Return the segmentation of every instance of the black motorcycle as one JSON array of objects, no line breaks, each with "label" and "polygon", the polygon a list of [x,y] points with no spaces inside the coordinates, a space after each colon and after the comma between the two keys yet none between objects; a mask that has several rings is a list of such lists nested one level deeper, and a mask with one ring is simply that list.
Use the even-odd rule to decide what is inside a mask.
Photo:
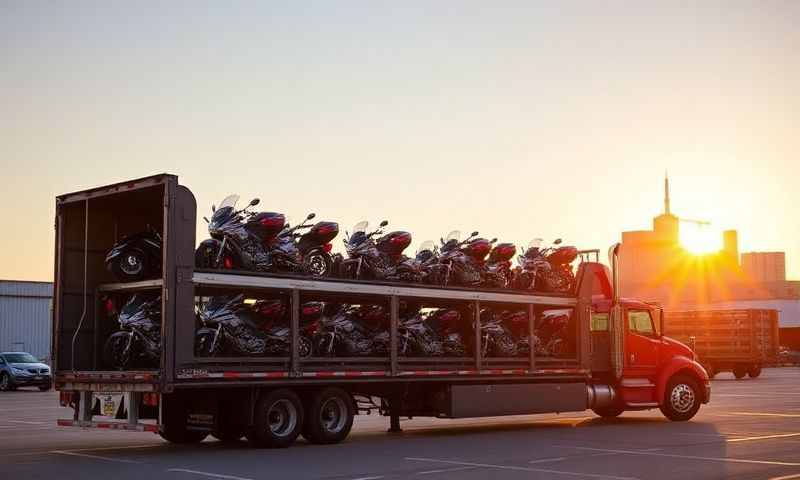
[{"label": "black motorcycle", "polygon": [[[366,279],[412,281],[417,281],[421,279],[417,273],[417,266],[401,253],[410,245],[412,238],[410,232],[396,231],[383,235],[383,228],[389,223],[384,220],[375,231],[367,233],[368,221],[360,222],[354,226],[352,234],[348,234],[344,241],[348,259],[338,256],[336,262],[341,277],[355,279]],[[377,235],[382,235],[377,240],[373,238]]]},{"label": "black motorcycle", "polygon": [[[368,324],[362,317],[363,313],[360,306],[342,305],[334,312],[321,318],[319,327],[314,339],[314,350],[317,355],[324,356],[360,356],[383,355],[388,354],[389,340],[388,331],[382,329],[377,331]],[[373,315],[384,315],[388,320],[388,313],[373,313]]]},{"label": "black motorcycle", "polygon": [[483,274],[483,285],[490,288],[507,288],[511,285],[512,277],[512,264],[511,260],[514,256],[516,252],[516,247],[510,243],[501,243],[494,246],[491,251],[487,260],[484,265]]},{"label": "black motorcycle", "polygon": [[518,355],[517,342],[509,330],[504,323],[503,317],[488,309],[482,309],[480,316],[481,347],[483,357],[513,357]]},{"label": "black motorcycle", "polygon": [[135,368],[154,368],[158,366],[160,360],[161,346],[161,297],[157,295],[135,294],[124,304],[119,313],[118,319],[120,330],[114,333],[106,340],[103,351],[103,357],[106,364],[112,368],[120,370]]},{"label": "black motorcycle", "polygon": [[450,308],[437,308],[427,314],[425,321],[436,334],[442,345],[443,355],[448,356],[460,357],[465,355],[467,350],[465,343],[465,338],[461,316],[460,312],[456,309]]},{"label": "black motorcycle", "polygon": [[442,284],[446,286],[453,285],[475,287],[480,286],[483,282],[483,260],[490,251],[493,242],[482,238],[477,238],[478,232],[473,232],[469,237],[462,241],[460,239],[460,231],[456,230],[449,233],[446,239],[440,239],[440,245],[439,263],[445,267]]},{"label": "black motorcycle", "polygon": [[112,247],[105,258],[105,266],[120,282],[128,282],[141,280],[150,277],[156,277],[161,274],[162,254],[162,239],[160,233],[149,226],[148,230],[124,237]]},{"label": "black motorcycle", "polygon": [[434,357],[443,356],[445,353],[444,345],[433,328],[427,323],[425,318],[421,311],[410,315],[403,317],[398,324],[398,354],[402,356],[415,356]]},{"label": "black motorcycle", "polygon": [[[337,223],[324,221],[311,225],[305,223],[315,217],[315,213],[310,213],[303,222],[293,227],[287,225],[273,240],[268,243],[272,271],[309,274],[313,276],[323,277],[331,275],[332,271],[333,259],[330,253],[333,244],[328,243],[339,234],[339,227]],[[304,234],[299,231],[308,229]]]},{"label": "black motorcycle", "polygon": [[[290,328],[283,322],[276,322],[262,313],[266,307],[263,303],[255,302],[251,305],[244,302],[244,298],[242,294],[233,296],[213,296],[200,309],[198,315],[202,327],[196,331],[195,344],[195,356],[206,357],[233,355],[244,356],[289,355],[291,343]],[[312,352],[312,341],[304,335],[298,337],[298,353],[300,357],[309,357]]]},{"label": "black motorcycle", "polygon": [[[202,242],[195,252],[195,263],[198,268],[214,268],[237,269],[266,272],[284,272],[309,274],[315,276],[327,276],[331,274],[332,259],[330,252],[332,246],[329,242],[339,233],[338,225],[334,222],[320,222],[307,226],[306,221],[313,219],[315,214],[310,214],[303,223],[292,227],[287,225],[284,214],[273,212],[251,212],[249,208],[258,205],[259,199],[254,199],[242,210],[235,209],[239,196],[232,195],[223,200],[219,208],[212,207],[213,214],[211,220],[207,219],[210,238]],[[310,229],[305,234],[297,233],[303,229]]]},{"label": "black motorcycle", "polygon": [[578,251],[574,246],[567,246],[557,247],[562,243],[562,239],[555,239],[553,247],[541,248],[542,240],[537,238],[530,242],[524,254],[518,257],[519,266],[515,269],[512,283],[515,289],[563,293],[572,291],[575,286],[575,278],[571,264],[577,257]]}]

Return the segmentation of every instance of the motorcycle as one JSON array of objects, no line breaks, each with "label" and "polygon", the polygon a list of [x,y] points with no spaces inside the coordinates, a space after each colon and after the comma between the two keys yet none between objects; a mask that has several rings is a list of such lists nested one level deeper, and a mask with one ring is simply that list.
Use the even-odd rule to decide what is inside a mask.
[{"label": "motorcycle", "polygon": [[554,241],[554,246],[542,249],[541,246],[542,240],[537,238],[530,242],[524,254],[518,257],[519,266],[515,268],[513,283],[514,288],[522,290],[531,290],[549,292],[563,293],[572,291],[575,286],[575,278],[571,264],[577,257],[578,251],[574,246],[566,246],[558,247],[563,240],[559,239]]},{"label": "motorcycle", "polygon": [[477,238],[478,232],[473,232],[466,240],[460,241],[460,231],[456,230],[449,233],[446,239],[440,239],[441,246],[440,250],[439,263],[445,266],[442,286],[455,285],[476,287],[481,285],[483,278],[482,270],[483,266],[483,260],[490,251],[493,242],[482,238]]},{"label": "motorcycle", "polygon": [[484,278],[483,285],[492,288],[507,288],[510,286],[512,277],[511,260],[514,256],[516,252],[516,247],[510,243],[500,243],[493,247],[484,266]]},{"label": "motorcycle", "polygon": [[[530,342],[531,338],[529,334],[529,321],[527,311],[523,310],[505,311],[501,312],[501,320],[508,329],[517,346],[517,354],[520,356],[529,356],[531,347]],[[534,350],[538,352],[540,344],[539,338],[534,333],[533,337],[534,343]]]},{"label": "motorcycle", "polygon": [[444,276],[447,270],[447,266],[440,263],[439,254],[438,249],[432,240],[426,240],[418,248],[414,259],[415,265],[419,273],[419,283],[423,283],[435,285],[440,285],[444,283]]},{"label": "motorcycle", "polygon": [[[377,332],[372,330],[360,317],[363,312],[358,311],[360,307],[345,305],[340,307],[333,314],[322,316],[314,341],[315,353],[324,356],[358,356],[385,355],[388,351],[389,336],[387,332]],[[385,317],[385,313],[374,312],[372,315]]]},{"label": "motorcycle", "polygon": [[240,197],[234,194],[225,198],[218,208],[212,205],[213,214],[210,220],[205,218],[211,238],[203,241],[195,251],[195,265],[199,268],[211,268],[240,269],[256,271],[268,271],[271,266],[270,257],[266,244],[283,230],[285,225],[285,215],[274,212],[253,212],[248,209],[259,204],[259,198],[254,198],[244,209],[236,210],[236,205]]},{"label": "motorcycle", "polygon": [[517,343],[514,339],[509,330],[505,327],[502,316],[496,314],[488,309],[482,309],[480,315],[481,348],[483,357],[513,357],[518,355],[518,350]]},{"label": "motorcycle", "polygon": [[568,309],[555,309],[544,311],[537,323],[536,335],[539,340],[536,351],[537,355],[552,357],[562,357],[566,355],[569,349],[566,340],[569,334],[569,326],[572,314],[572,310]]},{"label": "motorcycle", "polygon": [[162,239],[160,233],[149,226],[148,230],[124,237],[112,247],[105,257],[106,268],[121,282],[130,282],[161,275],[162,253]]},{"label": "motorcycle", "polygon": [[[356,279],[396,280],[405,281],[418,281],[417,267],[402,254],[411,242],[412,238],[410,232],[396,231],[383,235],[383,227],[389,224],[385,219],[374,232],[367,233],[368,221],[360,222],[354,226],[352,234],[347,234],[344,243],[348,258],[337,257],[338,269],[342,277]],[[372,239],[377,235],[382,235],[376,240]]]},{"label": "motorcycle", "polygon": [[466,355],[465,337],[462,332],[461,315],[458,310],[451,308],[439,308],[432,311],[426,318],[426,322],[436,333],[442,344],[443,355],[459,357]]},{"label": "motorcycle", "polygon": [[422,313],[418,311],[403,317],[398,324],[398,354],[402,356],[423,356],[427,357],[438,356],[442,356],[445,354],[444,345],[439,339],[435,331],[426,321]]},{"label": "motorcycle", "polygon": [[[315,218],[315,213],[310,213],[303,222],[293,227],[287,225],[269,244],[269,252],[271,259],[271,269],[275,271],[304,273],[320,277],[328,276],[332,274],[333,259],[331,255],[332,245],[330,241],[339,234],[339,225],[334,222],[320,221],[313,225],[306,224],[306,222]],[[298,231],[308,229],[304,234]]]},{"label": "motorcycle", "polygon": [[118,319],[120,330],[114,333],[106,340],[103,351],[105,363],[115,369],[122,370],[134,367],[157,367],[160,360],[161,344],[161,297],[143,294],[135,294],[124,304],[119,313]]},{"label": "motorcycle", "polygon": [[[313,225],[306,225],[307,221],[315,217],[314,213],[309,214],[302,223],[293,227],[287,225],[284,214],[273,212],[254,212],[247,210],[259,204],[259,199],[253,199],[243,210],[235,210],[239,195],[230,195],[224,199],[219,208],[212,205],[213,214],[211,220],[206,219],[211,238],[202,242],[195,252],[195,265],[200,268],[212,268],[241,269],[265,272],[287,272],[309,274],[315,276],[326,276],[331,273],[332,259],[330,253],[332,246],[329,242],[339,233],[338,224],[334,222],[318,222]],[[310,229],[305,234],[297,233],[303,229]]]},{"label": "motorcycle", "polygon": [[[196,332],[195,343],[195,356],[208,357],[227,355],[257,356],[268,355],[284,356],[289,354],[291,345],[290,328],[283,322],[279,324],[274,322],[275,318],[265,318],[261,312],[267,306],[263,303],[255,302],[252,306],[245,303],[243,295],[212,297],[200,309],[198,314],[201,326]],[[298,335],[298,354],[302,359],[312,354],[312,342],[306,335]]]}]

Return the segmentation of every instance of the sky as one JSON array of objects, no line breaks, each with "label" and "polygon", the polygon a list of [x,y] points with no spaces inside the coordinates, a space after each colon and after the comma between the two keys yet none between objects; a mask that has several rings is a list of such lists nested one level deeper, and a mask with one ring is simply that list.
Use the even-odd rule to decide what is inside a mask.
[{"label": "sky", "polygon": [[[5,228],[0,238],[0,279],[52,280],[54,197],[59,194],[162,172],[174,173],[197,197],[199,218],[229,193],[261,198],[261,209],[283,212],[297,221],[313,210],[319,219],[338,220],[343,231],[362,219],[413,232],[415,245],[457,229],[524,245],[536,236],[605,251],[626,230],[646,229],[661,210],[664,171],[669,170],[673,214],[712,222],[712,229],[738,229],[741,251],[786,251],[788,276],[800,280],[800,136],[797,131],[800,108],[800,1],[655,2],[373,2],[158,2],[0,1],[0,214]],[[205,225],[198,225],[198,241],[206,237]]]}]

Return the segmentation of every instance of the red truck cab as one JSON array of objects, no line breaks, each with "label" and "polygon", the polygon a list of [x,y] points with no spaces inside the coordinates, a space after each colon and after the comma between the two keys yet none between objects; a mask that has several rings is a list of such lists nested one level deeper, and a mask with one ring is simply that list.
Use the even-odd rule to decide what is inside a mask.
[{"label": "red truck cab", "polygon": [[[711,390],[709,375],[698,362],[692,350],[681,342],[663,335],[663,312],[661,307],[631,299],[610,300],[606,297],[593,300],[591,326],[593,349],[601,350],[593,362],[593,375],[599,383],[608,383],[615,386],[615,398],[611,405],[595,409],[596,414],[606,417],[614,417],[627,410],[641,410],[659,407],[665,416],[673,420],[685,420],[693,417],[702,403],[709,403]],[[604,344],[615,341],[615,335],[609,333],[609,327],[616,321],[621,334],[616,336],[616,341],[622,344],[614,349],[622,354],[615,358],[606,354]],[[604,363],[606,357],[611,359],[611,366]],[[614,320],[616,302],[618,319]]]}]

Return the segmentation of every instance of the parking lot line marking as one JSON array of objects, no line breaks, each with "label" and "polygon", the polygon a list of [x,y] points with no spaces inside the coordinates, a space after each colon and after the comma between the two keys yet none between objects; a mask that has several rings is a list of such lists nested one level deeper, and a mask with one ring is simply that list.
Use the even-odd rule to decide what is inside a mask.
[{"label": "parking lot line marking", "polygon": [[46,422],[32,421],[11,420],[5,420],[5,422],[9,423],[13,423],[31,425],[42,425]]},{"label": "parking lot line marking", "polygon": [[800,418],[800,414],[773,413],[767,412],[724,412],[729,415],[750,416],[764,416],[775,417],[796,418]]},{"label": "parking lot line marking", "polygon": [[561,461],[566,460],[566,457],[555,457],[553,458],[547,458],[529,461],[528,463],[531,464],[549,463],[553,462],[557,462]]},{"label": "parking lot line marking", "polygon": [[441,469],[418,472],[417,475],[426,475],[430,474],[443,473],[461,471],[470,470],[479,468],[480,467],[467,466],[463,467],[457,467]]},{"label": "parking lot line marking", "polygon": [[519,471],[555,474],[569,476],[591,478],[596,478],[614,480],[639,480],[634,477],[624,477],[609,475],[574,472],[538,468],[507,465],[501,465],[478,463],[457,461],[436,459],[416,457],[406,457],[405,460],[410,461],[416,461],[437,463],[457,465],[468,466],[483,468],[493,468],[503,470]]},{"label": "parking lot line marking", "polygon": [[654,456],[670,458],[679,458],[683,459],[737,463],[788,466],[800,466],[800,463],[761,460],[757,460],[730,458],[707,457],[672,454],[625,450],[605,449],[588,447],[566,446],[559,446],[562,448],[569,448],[581,450],[604,452],[634,455]]},{"label": "parking lot line marking", "polygon": [[169,472],[177,472],[186,473],[204,476],[215,478],[231,480],[253,480],[248,478],[229,475],[206,472],[187,469],[177,468],[173,468],[165,471]]},{"label": "parking lot line marking", "polygon": [[800,432],[789,433],[768,435],[752,436],[750,437],[738,438],[727,440],[728,443],[741,442],[750,441],[771,439],[778,438],[783,438],[800,436]]},{"label": "parking lot line marking", "polygon": [[127,463],[138,464],[142,462],[132,460],[107,457],[102,456],[79,453],[70,451],[58,450],[54,450],[47,453],[55,454],[88,458],[99,460],[121,463]]}]

